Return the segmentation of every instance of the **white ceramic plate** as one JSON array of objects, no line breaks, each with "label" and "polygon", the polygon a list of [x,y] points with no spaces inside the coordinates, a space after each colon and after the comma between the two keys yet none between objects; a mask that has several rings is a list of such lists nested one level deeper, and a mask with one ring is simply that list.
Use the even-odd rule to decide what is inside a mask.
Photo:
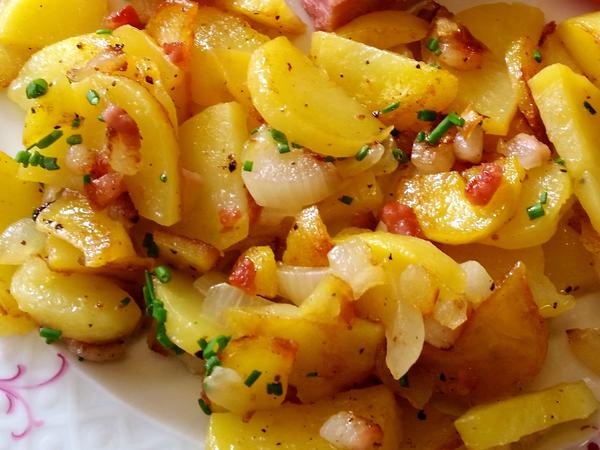
[{"label": "white ceramic plate", "polygon": [[[198,408],[199,379],[189,374],[176,360],[164,358],[148,350],[144,338],[139,338],[129,349],[127,358],[121,362],[105,364],[79,363],[66,352],[62,352],[71,360],[71,366],[100,387],[150,420],[161,424],[173,432],[187,438],[201,446],[208,421]],[[552,326],[555,332],[551,339],[548,362],[536,383],[536,387],[546,387],[561,381],[585,379],[600,399],[600,380],[564,351],[567,345],[563,330],[572,327],[600,327],[600,303],[595,296],[580,300],[577,309],[555,321]],[[10,365],[12,356],[14,367],[17,363],[34,365],[44,358],[55,357],[57,348],[41,345],[30,337],[0,340],[0,363]],[[596,416],[589,420],[556,429],[536,448],[555,449],[582,446],[597,433],[596,426],[600,422]],[[22,116],[16,107],[8,102],[4,95],[0,95],[0,149],[13,153],[20,148]],[[557,20],[596,9],[596,5],[590,0],[529,0],[525,2],[543,8],[548,20]],[[489,1],[462,0],[441,1],[454,11]],[[11,367],[0,367],[0,396],[2,392],[3,376],[11,371]],[[0,424],[3,420],[2,402],[0,403]],[[19,347],[19,352],[8,352],[9,348]],[[0,443],[6,437],[0,435]]]}]

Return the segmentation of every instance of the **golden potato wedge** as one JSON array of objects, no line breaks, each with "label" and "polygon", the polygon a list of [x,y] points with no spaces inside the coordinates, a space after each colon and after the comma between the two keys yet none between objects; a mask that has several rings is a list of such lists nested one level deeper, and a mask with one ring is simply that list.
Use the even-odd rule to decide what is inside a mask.
[{"label": "golden potato wedge", "polygon": [[600,350],[600,329],[595,328],[593,329],[570,329],[566,331],[570,348],[577,358],[585,365],[597,374],[600,374],[600,360],[597,358]]},{"label": "golden potato wedge", "polygon": [[559,37],[571,56],[577,64],[574,68],[570,66],[569,61],[556,61],[569,65],[575,72],[579,67],[583,72],[594,84],[598,85],[600,81],[600,70],[597,64],[600,59],[600,46],[598,39],[600,36],[600,12],[593,12],[585,15],[570,18],[559,24],[557,31]]},{"label": "golden potato wedge", "polygon": [[[94,31],[102,27],[102,21],[108,10],[108,0],[8,0],[3,2],[0,12],[0,43],[19,45],[32,48],[40,48],[68,37]],[[77,20],[65,20],[65,11],[68,11],[69,16]]]},{"label": "golden potato wedge", "polygon": [[568,66],[575,72],[580,74],[582,73],[581,69],[565,45],[556,29],[549,34],[543,34],[542,39],[542,43],[540,50],[542,57],[541,66],[544,68],[552,65],[558,63]]},{"label": "golden potato wedge", "polygon": [[79,274],[66,275],[52,272],[43,260],[33,257],[16,271],[11,283],[11,293],[17,301],[20,309],[27,313],[38,325],[60,330],[63,337],[89,343],[103,343],[115,341],[129,336],[135,329],[141,317],[140,309],[127,293],[110,280],[99,276]]},{"label": "golden potato wedge", "polygon": [[238,259],[229,279],[231,283],[241,288],[251,295],[258,295],[263,297],[272,298],[276,297],[278,294],[277,265],[273,251],[270,246],[254,246],[247,249]]},{"label": "golden potato wedge", "polygon": [[524,394],[495,403],[473,407],[455,421],[456,428],[467,447],[474,450],[484,450],[518,441],[521,437],[541,431],[558,424],[577,419],[588,418],[598,407],[598,401],[588,386],[582,381],[560,384],[541,391]]},{"label": "golden potato wedge", "polygon": [[[445,110],[455,98],[457,90],[457,79],[449,72],[409,58],[362,44],[331,33],[315,32],[312,37],[311,56],[315,63],[326,70],[330,78],[342,87],[350,95],[379,117],[382,122],[395,125],[399,129],[406,129],[418,123],[417,112],[423,109],[429,109],[437,111]],[[385,108],[396,108],[388,112]]]},{"label": "golden potato wedge", "polygon": [[393,394],[382,385],[365,389],[348,391],[337,395],[331,399],[327,399],[310,405],[301,405],[287,404],[273,411],[262,411],[253,415],[248,421],[243,421],[238,415],[220,413],[212,414],[206,441],[206,450],[219,450],[225,448],[243,448],[247,450],[261,450],[267,448],[277,448],[292,450],[310,448],[316,450],[330,450],[333,446],[318,435],[320,428],[329,417],[341,411],[350,411],[377,424],[383,432],[383,441],[376,447],[382,450],[399,450],[400,446],[400,415]]},{"label": "golden potato wedge", "polygon": [[461,174],[455,171],[426,175],[416,175],[401,182],[398,188],[398,201],[413,208],[425,236],[433,241],[450,244],[465,244],[479,241],[491,235],[506,223],[518,208],[524,172],[516,158],[509,158],[503,162],[503,181],[487,205],[481,206],[473,205],[465,196],[466,178],[476,176],[481,165]]},{"label": "golden potato wedge", "polygon": [[[161,46],[169,53],[169,49],[164,46],[176,43],[183,46],[185,52],[189,52],[191,48],[196,20],[198,13],[198,7],[197,3],[187,0],[173,0],[166,2],[162,2],[159,6],[146,25],[146,32]],[[178,58],[172,57],[180,63],[184,63]]]},{"label": "golden potato wedge", "polygon": [[360,16],[335,30],[336,34],[348,39],[363,43],[367,45],[381,49],[390,49],[400,45],[418,41],[424,38],[428,31],[428,23],[424,20],[416,16],[405,11],[387,10],[382,11],[376,11]]},{"label": "golden potato wedge", "polygon": [[565,163],[565,167],[573,182],[573,190],[579,201],[589,216],[595,230],[600,230],[600,160],[594,146],[600,136],[600,129],[597,125],[596,108],[600,108],[600,90],[584,77],[576,74],[565,65],[557,64],[546,68],[528,82],[544,123],[550,140]]},{"label": "golden potato wedge", "polygon": [[313,206],[303,210],[296,216],[294,224],[290,230],[286,242],[286,248],[282,260],[284,264],[296,266],[317,267],[329,265],[327,254],[333,246],[331,239],[327,230],[320,217],[318,208]]},{"label": "golden potato wedge", "polygon": [[220,256],[220,252],[214,247],[201,241],[180,236],[160,230],[155,230],[152,234],[154,241],[158,247],[160,257],[168,262],[180,270],[191,270],[196,275],[203,274],[213,268]]},{"label": "golden potato wedge", "polygon": [[188,237],[201,240],[222,250],[227,248],[247,237],[249,228],[249,216],[247,195],[241,176],[242,168],[241,153],[243,145],[247,137],[246,113],[239,103],[231,102],[210,107],[190,119],[180,127],[181,165],[186,171],[183,204],[183,219],[172,228],[175,233]]},{"label": "golden potato wedge", "polygon": [[[280,37],[264,44],[252,54],[248,70],[248,85],[255,107],[270,125],[286,134],[290,142],[299,142],[307,148],[321,154],[342,157],[355,155],[363,145],[385,138],[389,132],[384,125],[371,115],[371,111],[361,105],[342,89],[331,81],[326,75],[284,37]],[[328,102],[323,102],[322,98],[327,98]]]},{"label": "golden potato wedge", "polygon": [[345,282],[336,276],[328,274],[317,285],[314,290],[300,305],[300,311],[304,317],[316,321],[331,321],[344,320],[348,322],[352,319],[353,313],[351,305],[354,299],[352,288]]},{"label": "golden potato wedge", "polygon": [[306,28],[304,23],[300,20],[292,9],[285,0],[217,0],[217,5],[227,10],[235,12],[246,16],[252,20],[265,25],[278,31],[285,34],[295,34],[302,33]]},{"label": "golden potato wedge", "polygon": [[[544,363],[548,342],[548,327],[540,315],[527,283],[525,266],[518,263],[504,281],[492,294],[473,314],[464,327],[463,331],[450,350],[441,350],[425,344],[419,364],[437,374],[436,389],[446,395],[455,398],[462,398],[465,402],[474,404],[499,398],[516,393],[536,376]],[[439,374],[445,374],[440,379]]]},{"label": "golden potato wedge", "polygon": [[32,54],[33,53],[33,49],[26,47],[12,45],[0,44],[0,88],[6,88],[17,76],[22,67]]}]

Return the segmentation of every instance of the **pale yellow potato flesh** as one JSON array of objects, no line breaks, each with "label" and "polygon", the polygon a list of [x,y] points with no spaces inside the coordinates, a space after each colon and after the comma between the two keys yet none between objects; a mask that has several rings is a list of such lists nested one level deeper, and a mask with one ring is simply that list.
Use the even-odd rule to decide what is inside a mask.
[{"label": "pale yellow potato flesh", "polygon": [[[559,24],[557,31],[558,35],[571,56],[574,59],[585,75],[589,77],[590,81],[598,86],[600,82],[600,12],[593,12],[580,16],[570,18]],[[578,68],[571,66],[575,70]]]},{"label": "pale yellow potato flesh", "polygon": [[571,329],[566,331],[570,348],[571,350],[579,360],[597,374],[600,375],[600,361],[598,357],[600,350],[600,329],[596,328],[591,328],[589,329]]}]

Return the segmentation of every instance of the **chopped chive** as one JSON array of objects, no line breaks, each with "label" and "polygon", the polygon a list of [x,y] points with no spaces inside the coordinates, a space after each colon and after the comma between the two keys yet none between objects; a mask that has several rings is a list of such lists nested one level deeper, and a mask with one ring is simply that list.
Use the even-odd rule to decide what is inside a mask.
[{"label": "chopped chive", "polygon": [[429,66],[434,67],[432,68],[440,69],[442,68],[441,65],[440,65],[436,63],[429,63]]},{"label": "chopped chive", "polygon": [[99,104],[100,100],[100,96],[99,95],[95,90],[91,89],[87,92],[86,97],[89,103],[94,106]]},{"label": "chopped chive", "polygon": [[203,355],[205,359],[211,358],[211,357],[219,355],[225,348],[228,344],[231,339],[231,336],[220,335],[209,341],[206,346],[203,350]]},{"label": "chopped chive", "polygon": [[102,114],[100,114],[97,116],[97,120],[104,123],[105,121],[105,120]]},{"label": "chopped chive", "polygon": [[260,128],[260,127],[260,126],[253,129],[250,131],[250,135],[255,135],[257,132],[258,134],[258,132]]},{"label": "chopped chive", "polygon": [[278,130],[272,128],[270,131],[271,136],[276,143],[280,154],[291,152],[290,151],[289,143],[286,135],[282,132]]},{"label": "chopped chive", "polygon": [[399,383],[401,387],[405,387],[405,388],[409,387],[409,382],[408,375],[406,374],[399,379]]},{"label": "chopped chive", "polygon": [[154,302],[156,298],[155,296],[154,285],[153,285],[151,273],[147,270],[145,270],[144,274],[145,282],[145,286],[147,289],[147,301],[149,301],[150,305]]},{"label": "chopped chive", "polygon": [[81,135],[79,134],[75,134],[70,136],[66,139],[67,144],[72,145],[77,145],[82,143],[83,141],[83,139]]},{"label": "chopped chive", "polygon": [[461,117],[457,114],[452,112],[448,115],[449,119],[450,122],[454,125],[459,127],[463,127],[466,123],[465,119]]},{"label": "chopped chive", "polygon": [[39,329],[39,335],[43,338],[45,338],[47,344],[51,344],[56,341],[59,340],[62,334],[62,331],[60,330],[55,329],[47,327],[43,327]]},{"label": "chopped chive", "polygon": [[421,121],[432,122],[436,120],[437,116],[437,112],[432,110],[424,109],[423,110],[419,110],[417,113],[417,119]]},{"label": "chopped chive", "polygon": [[555,159],[554,162],[559,165],[565,166],[565,160],[562,158],[559,157]]},{"label": "chopped chive", "polygon": [[34,151],[34,152],[29,160],[29,164],[32,166],[39,166],[43,159],[43,156],[38,151]]},{"label": "chopped chive", "polygon": [[318,377],[318,372],[316,371],[311,371],[313,372],[308,372],[306,375],[306,377],[310,377],[310,378],[314,377]]},{"label": "chopped chive", "polygon": [[356,153],[355,158],[356,160],[361,161],[365,159],[368,156],[370,147],[368,146],[370,145],[365,145]]},{"label": "chopped chive", "polygon": [[156,333],[156,339],[161,345],[167,349],[172,350],[174,353],[179,354],[183,353],[183,350],[171,341],[166,334],[166,330],[165,327],[164,322],[159,322],[157,326]]},{"label": "chopped chive", "polygon": [[292,142],[291,146],[296,149],[300,149],[304,148],[304,146],[300,144],[293,142]]},{"label": "chopped chive", "polygon": [[103,35],[110,35],[114,32],[112,31],[114,30],[106,28],[104,29],[100,29],[96,30],[96,34]]},{"label": "chopped chive", "polygon": [[165,323],[167,318],[167,313],[162,302],[155,300],[153,304],[152,311],[152,317],[159,323]]},{"label": "chopped chive", "polygon": [[63,131],[61,130],[53,130],[51,133],[41,139],[30,148],[36,147],[40,149],[44,149],[48,147],[54,143],[63,136]]},{"label": "chopped chive", "polygon": [[431,145],[437,145],[442,137],[444,136],[453,125],[459,126],[463,127],[466,121],[455,113],[450,113],[443,119],[429,135],[426,139],[427,143]]},{"label": "chopped chive", "polygon": [[401,164],[405,164],[409,162],[410,161],[410,157],[407,152],[404,151],[404,150],[397,148],[392,149],[392,154],[397,161]]},{"label": "chopped chive", "polygon": [[251,387],[258,379],[261,376],[262,372],[257,370],[253,370],[244,382],[246,386]]},{"label": "chopped chive", "polygon": [[199,401],[198,402],[199,406],[204,413],[209,416],[213,413],[212,412],[210,405],[201,398],[197,400]]},{"label": "chopped chive", "polygon": [[131,301],[132,300],[128,297],[124,297],[120,302],[120,306],[121,305],[124,307],[128,305]]},{"label": "chopped chive", "polygon": [[44,79],[34,79],[27,85],[26,90],[26,96],[28,99],[32,99],[40,97],[47,93],[49,87],[48,82]]},{"label": "chopped chive", "polygon": [[438,56],[442,53],[440,48],[439,45],[439,40],[435,38],[431,38],[427,41],[426,46],[426,48],[433,53]]},{"label": "chopped chive", "polygon": [[166,173],[162,173],[160,176],[160,181],[164,183],[166,183],[168,180],[168,178]]},{"label": "chopped chive", "polygon": [[147,256],[153,258],[157,258],[159,255],[159,249],[153,238],[153,235],[150,233],[146,233],[143,240],[142,245],[146,250],[147,254]]},{"label": "chopped chive", "polygon": [[542,61],[542,55],[540,50],[538,49],[536,49],[533,53],[533,58],[537,63],[541,63]]},{"label": "chopped chive", "polygon": [[527,213],[529,217],[530,220],[534,220],[541,217],[545,215],[545,212],[542,204],[541,203],[537,203],[527,208]]},{"label": "chopped chive", "polygon": [[384,114],[392,112],[400,107],[400,102],[396,102],[391,104],[390,104],[381,110],[381,114]]},{"label": "chopped chive", "polygon": [[160,282],[164,284],[169,282],[171,280],[172,276],[171,272],[169,268],[163,265],[159,265],[161,266],[156,267],[154,271],[155,274],[157,278]]},{"label": "chopped chive", "polygon": [[591,113],[589,114],[595,115],[597,112],[595,108],[586,100],[583,104],[586,109]]},{"label": "chopped chive", "polygon": [[267,386],[267,394],[271,395],[280,396],[283,394],[283,387],[281,383],[282,382],[276,382],[272,383],[268,383]]},{"label": "chopped chive", "polygon": [[344,195],[338,199],[341,202],[347,205],[349,205],[353,202],[353,198],[352,197],[347,195]]},{"label": "chopped chive", "polygon": [[28,166],[31,158],[31,153],[28,151],[23,150],[16,153],[15,160],[18,164],[22,164],[25,168],[26,167]]},{"label": "chopped chive", "polygon": [[281,154],[289,153],[291,151],[289,145],[287,144],[278,143],[276,144],[279,152]]},{"label": "chopped chive", "polygon": [[245,160],[243,164],[243,170],[247,172],[252,172],[253,168],[253,161],[249,160]]},{"label": "chopped chive", "polygon": [[78,116],[77,116],[72,120],[71,124],[71,128],[76,129],[80,127],[81,123],[81,118]]},{"label": "chopped chive", "polygon": [[55,170],[59,170],[60,168],[57,163],[57,158],[53,157],[49,157],[43,156],[41,161],[40,162],[40,167],[47,170],[51,171]]},{"label": "chopped chive", "polygon": [[539,199],[540,204],[544,205],[547,203],[548,197],[548,193],[549,192],[545,191],[540,194]]},{"label": "chopped chive", "polygon": [[201,338],[197,341],[201,350],[204,351],[206,348],[208,344],[207,340],[205,338]]},{"label": "chopped chive", "polygon": [[420,143],[421,142],[425,141],[426,137],[426,135],[424,131],[420,131],[417,135],[416,138],[416,142]]},{"label": "chopped chive", "polygon": [[220,366],[222,364],[220,360],[217,356],[212,356],[207,359],[206,360],[205,364],[206,374],[207,376],[211,375],[211,374],[215,367]]}]

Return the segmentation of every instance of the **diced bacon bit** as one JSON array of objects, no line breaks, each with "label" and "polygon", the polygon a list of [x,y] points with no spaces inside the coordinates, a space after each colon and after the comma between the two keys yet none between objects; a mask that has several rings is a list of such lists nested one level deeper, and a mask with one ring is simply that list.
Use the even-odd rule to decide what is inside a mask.
[{"label": "diced bacon bit", "polygon": [[139,214],[134,205],[130,197],[126,192],[117,198],[108,206],[107,211],[109,216],[114,219],[123,222],[127,225],[137,223],[139,220]]},{"label": "diced bacon bit", "polygon": [[405,7],[406,0],[302,0],[302,4],[304,8],[313,20],[314,25],[317,30],[331,31],[349,21],[361,15],[375,10],[388,9],[396,7],[400,8]]},{"label": "diced bacon bit", "polygon": [[250,295],[256,295],[256,285],[255,281],[256,275],[256,269],[253,261],[249,258],[244,256],[236,262],[229,277],[229,283],[243,290]]},{"label": "diced bacon bit", "polygon": [[241,211],[236,207],[227,207],[219,209],[219,220],[221,224],[225,230],[229,230],[233,228],[240,219],[241,219],[242,215]]},{"label": "diced bacon bit", "polygon": [[474,205],[479,206],[483,206],[487,205],[501,184],[503,172],[502,168],[497,163],[486,163],[482,165],[481,173],[469,180],[465,188],[465,194],[468,200]]},{"label": "diced bacon bit", "polygon": [[162,45],[164,51],[172,63],[181,66],[187,61],[188,57],[188,53],[185,44],[182,42],[173,42],[171,43],[166,43]]},{"label": "diced bacon bit", "polygon": [[124,193],[128,191],[123,178],[123,175],[116,172],[110,172],[94,180],[84,186],[85,193],[92,205],[99,209],[104,208],[107,206]]},{"label": "diced bacon bit", "polygon": [[99,151],[101,152],[97,152],[91,169],[90,174],[92,178],[99,178],[105,175],[111,171],[111,166],[110,164],[108,152],[104,151]]},{"label": "diced bacon bit", "polygon": [[127,5],[121,9],[112,13],[106,17],[105,22],[109,28],[114,29],[126,25],[130,25],[134,27],[142,30],[144,26],[135,8],[131,5]]},{"label": "diced bacon bit", "polygon": [[332,415],[322,426],[320,430],[320,436],[338,449],[349,450],[367,450],[381,445],[383,438],[383,432],[380,426],[373,421],[357,415],[350,411],[341,411],[336,414]]},{"label": "diced bacon bit", "polygon": [[411,207],[400,203],[397,201],[390,201],[384,205],[381,214],[381,220],[386,226],[389,232],[396,234],[420,237],[424,237],[416,215]]},{"label": "diced bacon bit", "polygon": [[141,145],[141,135],[137,124],[125,110],[120,107],[110,104],[102,113],[102,119],[106,122],[109,138],[118,135],[128,147],[140,149]]}]

